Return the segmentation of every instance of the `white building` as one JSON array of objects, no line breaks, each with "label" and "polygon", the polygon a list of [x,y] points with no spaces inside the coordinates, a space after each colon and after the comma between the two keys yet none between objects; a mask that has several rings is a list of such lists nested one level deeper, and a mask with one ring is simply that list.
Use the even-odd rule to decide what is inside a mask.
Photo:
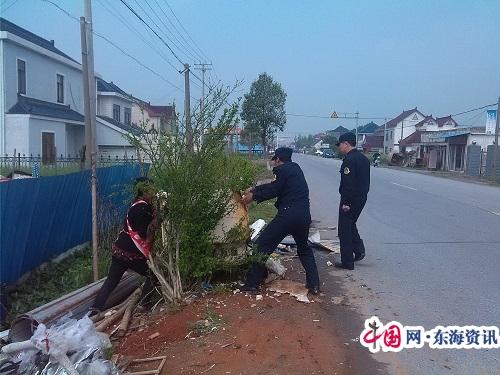
[{"label": "white building", "polygon": [[56,155],[76,155],[83,145],[84,134],[83,95],[81,65],[70,57],[55,47],[54,42],[46,40],[0,17],[0,89],[2,93],[0,103],[0,155],[14,153],[40,155],[47,162],[53,160]]},{"label": "white building", "polygon": [[128,134],[138,134],[143,130],[132,124],[132,108],[133,102],[132,98],[119,87],[112,82],[107,82],[97,77],[97,130],[96,139],[99,151],[99,157],[129,157],[135,155],[135,150],[130,144],[127,137]]},{"label": "white building", "polygon": [[175,110],[175,104],[163,106],[161,105],[153,105],[140,99],[134,98],[134,102],[132,106],[132,124],[142,127],[147,131],[155,130],[163,134],[173,133],[176,128],[176,122],[177,118]]},{"label": "white building", "polygon": [[384,135],[384,153],[396,153],[400,151],[399,142],[407,137],[416,131],[416,125],[426,118],[416,107],[413,109],[404,111],[399,115],[385,124],[380,127],[380,129]]},{"label": "white building", "polygon": [[[79,63],[55,47],[54,41],[49,41],[0,17],[0,90],[2,94],[0,100],[0,156],[14,154],[41,156],[44,163],[53,163],[56,157],[78,156],[82,151],[85,141],[85,135],[82,67]],[[131,114],[132,100],[123,92],[115,90],[116,86],[97,78],[97,82],[99,86],[97,107],[96,140],[101,153],[116,153],[120,156],[127,152],[133,154],[133,150],[125,135],[138,130],[131,123]]]}]

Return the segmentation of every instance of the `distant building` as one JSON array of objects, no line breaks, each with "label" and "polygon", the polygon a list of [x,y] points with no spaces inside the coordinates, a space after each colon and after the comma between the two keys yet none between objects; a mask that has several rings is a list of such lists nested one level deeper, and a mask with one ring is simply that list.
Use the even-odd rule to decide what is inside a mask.
[{"label": "distant building", "polygon": [[384,135],[366,134],[364,137],[363,142],[361,146],[364,152],[373,153],[377,152],[382,153],[383,153],[384,149],[383,142],[384,144]]},{"label": "distant building", "polygon": [[175,109],[175,104],[169,105],[152,105],[148,102],[135,98],[133,98],[132,113],[132,123],[143,128],[145,126],[147,131],[155,130],[163,134],[170,134],[174,132],[176,128],[177,117]]},{"label": "distant building", "polygon": [[332,130],[327,131],[328,135],[331,135],[339,139],[339,137],[343,134],[350,132],[350,130],[342,126],[338,126],[338,127]]},{"label": "distant building", "polygon": [[418,130],[400,142],[402,150],[410,155],[410,165],[422,166],[431,169],[449,171],[464,171],[466,167],[468,145],[479,145],[484,152],[488,146],[494,144],[494,135],[485,133],[485,127],[453,127],[450,122],[447,129],[435,130]]},{"label": "distant building", "polygon": [[128,134],[139,134],[144,130],[132,124],[132,109],[133,101],[130,96],[119,87],[112,82],[107,82],[101,78],[97,78],[97,123],[96,127],[97,131],[96,138],[100,157],[112,156],[115,157],[133,156],[136,152],[134,147],[132,146],[127,138]]},{"label": "distant building", "polygon": [[[367,135],[371,135],[375,133],[378,130],[379,126],[373,122],[371,122],[364,125],[358,127],[357,134],[358,134],[357,139],[357,144],[359,148],[363,145]],[[352,132],[355,133],[357,129],[353,129]]]},{"label": "distant building", "polygon": [[380,128],[385,130],[384,141],[385,153],[396,153],[400,151],[400,147],[399,142],[409,136],[416,131],[416,125],[423,121],[427,117],[416,108],[403,111],[403,112],[380,127]]},{"label": "distant building", "polygon": [[426,117],[422,121],[415,125],[415,129],[421,131],[436,131],[456,128],[458,126],[457,122],[453,119],[451,115],[446,117],[435,118],[431,115]]}]

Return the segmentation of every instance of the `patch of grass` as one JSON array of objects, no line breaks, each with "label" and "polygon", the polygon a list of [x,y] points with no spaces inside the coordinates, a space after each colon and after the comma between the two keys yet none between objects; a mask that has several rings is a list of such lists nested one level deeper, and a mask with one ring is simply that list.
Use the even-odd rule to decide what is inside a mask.
[{"label": "patch of grass", "polygon": [[267,201],[258,204],[252,203],[249,208],[249,215],[250,223],[252,223],[258,219],[262,219],[269,223],[275,216],[277,211],[274,205],[276,201],[275,199]]},{"label": "patch of grass", "polygon": [[[90,247],[77,252],[58,262],[50,262],[39,269],[31,273],[25,281],[9,293],[9,302],[10,306],[7,321],[10,322],[18,315],[29,311],[44,304],[93,282],[92,256]],[[102,276],[107,274],[111,258],[110,251],[101,251],[99,255],[99,275]]]},{"label": "patch of grass", "polygon": [[[78,172],[82,170],[79,166],[69,166],[61,167],[45,166],[41,166],[40,173],[41,176],[48,176],[63,175]],[[6,176],[13,171],[12,168],[6,167],[0,167],[0,175]],[[22,171],[31,174],[32,172],[31,168],[25,167],[17,168],[16,166],[15,171]]]},{"label": "patch of grass", "polygon": [[258,168],[257,180],[259,181],[268,179],[272,179],[274,176],[273,172],[267,168],[268,163],[268,159],[255,159],[257,160],[252,160],[252,161]]},{"label": "patch of grass", "polygon": [[225,323],[221,315],[218,314],[214,311],[210,309],[207,309],[206,315],[204,319],[199,320],[195,322],[191,325],[191,329],[195,335],[200,336],[205,335],[212,332],[216,330],[220,327]]}]

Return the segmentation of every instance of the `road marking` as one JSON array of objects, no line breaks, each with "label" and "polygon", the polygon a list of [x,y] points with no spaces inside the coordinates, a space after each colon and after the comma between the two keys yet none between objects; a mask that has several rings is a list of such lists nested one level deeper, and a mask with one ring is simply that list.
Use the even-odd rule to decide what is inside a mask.
[{"label": "road marking", "polygon": [[401,187],[416,191],[417,191],[417,189],[412,187],[400,184],[393,182],[391,182],[391,184]]}]

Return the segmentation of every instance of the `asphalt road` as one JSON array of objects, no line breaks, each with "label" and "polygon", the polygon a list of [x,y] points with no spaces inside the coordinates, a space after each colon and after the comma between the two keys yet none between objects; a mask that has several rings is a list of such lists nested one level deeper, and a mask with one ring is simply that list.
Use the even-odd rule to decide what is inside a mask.
[{"label": "asphalt road", "polygon": [[[352,271],[330,269],[331,278],[322,281],[332,283],[337,279],[348,303],[356,313],[358,323],[375,314],[384,324],[394,319],[405,325],[420,325],[429,330],[436,326],[493,325],[500,326],[500,187],[459,181],[404,171],[384,168],[371,168],[371,187],[367,204],[358,222],[360,233],[365,242],[367,257]],[[485,350],[469,349],[429,349],[426,345],[423,349],[404,350],[398,353],[374,354],[372,358],[387,364],[391,373],[428,374],[500,374],[500,349]],[[311,206],[313,218],[322,227],[337,226],[338,193],[340,161],[303,155],[294,155],[294,159],[303,169],[310,188]],[[318,262],[324,263],[324,257],[318,256]]]}]

